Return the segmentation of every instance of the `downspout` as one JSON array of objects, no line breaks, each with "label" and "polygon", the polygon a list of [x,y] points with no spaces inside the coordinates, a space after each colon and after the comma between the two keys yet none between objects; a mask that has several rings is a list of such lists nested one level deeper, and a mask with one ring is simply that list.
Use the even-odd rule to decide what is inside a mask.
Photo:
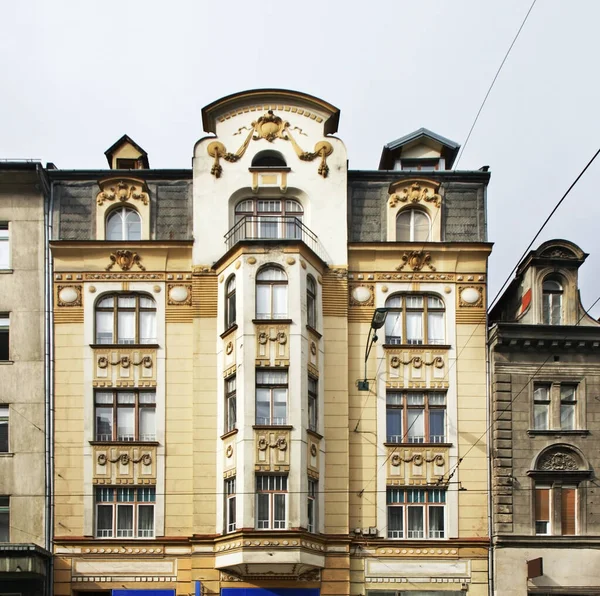
[{"label": "downspout", "polygon": [[[488,494],[488,533],[489,537],[488,562],[488,590],[489,596],[494,596],[494,555],[493,532],[493,488],[492,479],[493,427],[493,416],[491,383],[489,331],[489,320],[487,298],[486,294],[486,317],[485,326],[486,339],[485,343],[486,349],[486,389],[487,411],[488,422],[487,423],[487,456],[488,464],[487,468],[488,472],[487,486]],[[489,280],[489,266],[486,262],[486,280]]]}]

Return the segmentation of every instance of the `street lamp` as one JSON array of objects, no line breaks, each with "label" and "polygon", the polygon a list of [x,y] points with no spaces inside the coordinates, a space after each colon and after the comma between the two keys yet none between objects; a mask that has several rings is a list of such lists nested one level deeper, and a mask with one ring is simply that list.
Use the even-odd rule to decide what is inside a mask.
[{"label": "street lamp", "polygon": [[376,308],[373,315],[365,349],[364,368],[364,380],[359,380],[357,384],[359,391],[369,391],[369,383],[367,379],[367,362],[372,346],[378,339],[376,332],[384,326],[388,312],[388,308]]}]

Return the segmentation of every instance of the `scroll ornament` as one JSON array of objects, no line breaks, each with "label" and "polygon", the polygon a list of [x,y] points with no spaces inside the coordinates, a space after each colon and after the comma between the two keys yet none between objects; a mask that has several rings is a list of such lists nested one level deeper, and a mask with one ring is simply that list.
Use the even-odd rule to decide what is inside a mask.
[{"label": "scroll ornament", "polygon": [[266,437],[263,436],[258,439],[258,449],[262,451],[266,451],[269,447],[274,449],[275,447],[281,451],[285,451],[288,445],[285,437],[281,436],[272,442],[269,442]]},{"label": "scroll ornament", "polygon": [[117,201],[125,202],[132,199],[141,201],[144,205],[148,205],[149,201],[148,193],[138,190],[134,184],[129,184],[123,180],[120,180],[115,186],[111,186],[107,189],[103,189],[97,196],[97,203],[99,207],[106,201]]},{"label": "scroll ornament", "polygon": [[137,366],[143,365],[142,366],[147,369],[152,367],[152,357],[148,355],[144,356],[139,362],[132,362],[128,355],[122,355],[118,360],[114,361],[109,361],[108,357],[104,356],[100,356],[97,361],[98,368],[105,369],[109,366],[107,365],[115,366],[119,365],[124,368],[128,368],[132,365]]},{"label": "scroll ornament", "polygon": [[436,269],[431,263],[431,256],[429,252],[417,251],[413,251],[409,252],[405,252],[402,257],[402,264],[396,267],[396,271],[402,271],[407,264],[413,271],[421,271],[426,266],[432,271],[436,271]]},{"label": "scroll ornament", "polygon": [[116,264],[120,267],[122,271],[129,271],[135,264],[140,270],[145,271],[145,267],[141,263],[141,256],[134,252],[127,250],[118,250],[110,254],[111,263],[104,269],[109,272]]},{"label": "scroll ornament", "polygon": [[423,365],[428,366],[434,366],[439,369],[444,367],[444,360],[441,356],[437,356],[433,358],[430,362],[424,362],[420,356],[414,356],[410,358],[406,361],[400,360],[399,356],[392,356],[390,360],[390,366],[393,368],[399,368],[400,364],[407,365],[411,364],[417,369],[422,367]]},{"label": "scroll ornament", "polygon": [[[328,177],[329,169],[326,159],[333,151],[333,146],[327,141],[321,141],[316,144],[313,152],[304,151],[297,143],[291,133],[290,123],[275,115],[274,111],[270,110],[251,124],[251,128],[242,127],[234,134],[240,134],[242,130],[248,130],[249,132],[242,144],[235,153],[228,152],[224,144],[218,141],[211,142],[207,148],[208,155],[214,159],[210,173],[217,178],[221,177],[223,170],[220,161],[222,159],[231,163],[239,161],[243,156],[252,140],[257,141],[263,139],[271,143],[276,139],[281,139],[290,142],[300,160],[311,162],[320,157],[320,162],[317,172],[324,178]],[[300,128],[294,127],[300,134],[304,134]]]},{"label": "scroll ornament", "polygon": [[118,462],[122,465],[127,465],[131,462],[136,464],[141,462],[143,466],[148,466],[152,464],[152,458],[151,454],[147,453],[144,454],[137,459],[132,458],[128,453],[122,453],[118,455],[115,459],[111,459],[105,454],[100,453],[97,458],[98,465],[105,466],[108,462],[112,463],[116,463]]},{"label": "scroll ornament", "polygon": [[425,458],[422,454],[418,453],[413,454],[407,458],[403,458],[400,454],[394,453],[390,459],[391,464],[395,467],[398,467],[402,462],[407,463],[413,462],[417,466],[421,466],[425,463],[433,463],[437,466],[443,466],[445,463],[445,459],[440,453],[431,458]]},{"label": "scroll ornament", "polygon": [[422,187],[417,181],[409,187],[404,187],[401,192],[390,195],[389,202],[389,206],[393,208],[399,203],[417,203],[422,201],[424,202],[433,203],[436,207],[440,207],[442,198],[438,193],[434,192],[432,193],[430,189]]}]

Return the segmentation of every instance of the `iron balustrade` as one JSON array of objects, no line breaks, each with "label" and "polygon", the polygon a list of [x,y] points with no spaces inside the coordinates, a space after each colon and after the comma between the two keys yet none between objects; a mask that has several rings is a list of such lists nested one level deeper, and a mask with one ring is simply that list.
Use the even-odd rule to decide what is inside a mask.
[{"label": "iron balustrade", "polygon": [[243,216],[225,236],[225,242],[228,250],[241,241],[266,241],[289,240],[300,240],[305,244],[325,262],[325,252],[317,236],[306,226],[302,222],[300,218],[292,216],[253,216]]}]

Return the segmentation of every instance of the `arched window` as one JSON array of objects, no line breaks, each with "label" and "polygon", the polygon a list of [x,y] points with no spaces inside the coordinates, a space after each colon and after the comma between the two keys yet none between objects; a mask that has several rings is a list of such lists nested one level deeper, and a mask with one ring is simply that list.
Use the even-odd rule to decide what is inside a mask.
[{"label": "arched window", "polygon": [[95,311],[95,334],[97,344],[156,344],[156,305],[154,300],[149,296],[142,294],[126,294],[116,293],[101,297],[96,304]]},{"label": "arched window", "polygon": [[403,242],[426,241],[430,241],[430,221],[428,215],[423,211],[416,209],[408,209],[400,212],[396,219],[396,241]]},{"label": "arched window", "polygon": [[226,285],[225,308],[225,328],[227,329],[236,323],[236,281],[235,274],[229,277]]},{"label": "arched window", "polygon": [[385,343],[390,344],[405,344],[418,345],[422,344],[441,345],[445,343],[445,322],[444,317],[445,309],[443,301],[438,296],[423,294],[394,294],[387,299],[385,306],[389,309],[385,325]]},{"label": "arched window", "polygon": [[251,165],[253,167],[288,167],[284,157],[280,152],[272,150],[265,150],[256,154],[253,159]]},{"label": "arched window", "polygon": [[269,266],[260,270],[256,278],[256,319],[284,319],[288,317],[287,310],[287,277],[284,271],[277,267]]},{"label": "arched window", "polygon": [[128,240],[132,241],[141,240],[141,219],[139,214],[133,209],[124,206],[113,210],[109,214],[106,220],[106,240],[119,241],[124,240]]},{"label": "arched window", "polygon": [[302,226],[303,210],[302,206],[298,201],[291,199],[245,199],[237,204],[235,210],[236,236],[240,239],[302,239]]},{"label": "arched window", "polygon": [[307,278],[307,323],[311,328],[316,328],[316,323],[317,319],[316,312],[316,285],[315,281],[313,277],[309,275]]},{"label": "arched window", "polygon": [[562,304],[563,288],[561,283],[556,278],[546,278],[543,283],[542,288],[542,299],[543,323],[547,325],[562,325]]}]

